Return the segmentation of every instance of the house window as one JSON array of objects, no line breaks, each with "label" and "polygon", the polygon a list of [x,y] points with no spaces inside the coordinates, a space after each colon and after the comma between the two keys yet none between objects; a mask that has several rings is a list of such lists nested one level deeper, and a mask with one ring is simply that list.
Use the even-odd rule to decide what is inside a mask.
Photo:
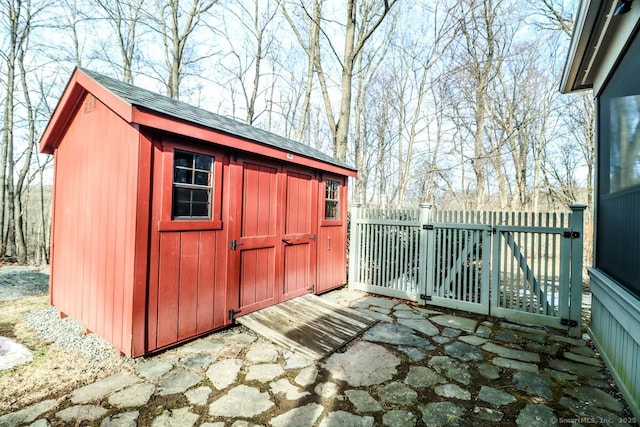
[{"label": "house window", "polygon": [[640,95],[632,94],[610,98],[610,105],[609,158],[610,162],[609,166],[610,172],[609,180],[610,184],[609,189],[611,193],[629,188],[640,184]]},{"label": "house window", "polygon": [[174,150],[174,157],[172,193],[172,219],[210,219],[212,212],[211,206],[213,185],[213,172],[214,156],[193,153],[179,150]]},{"label": "house window", "polygon": [[339,209],[338,211],[340,182],[333,180],[325,180],[325,220],[335,220],[339,219]]},{"label": "house window", "polygon": [[640,298],[640,265],[637,261],[640,256],[640,217],[637,210],[640,205],[640,80],[636,78],[640,64],[640,36],[636,35],[598,97],[598,167],[596,232],[595,267],[606,273],[628,290]]}]

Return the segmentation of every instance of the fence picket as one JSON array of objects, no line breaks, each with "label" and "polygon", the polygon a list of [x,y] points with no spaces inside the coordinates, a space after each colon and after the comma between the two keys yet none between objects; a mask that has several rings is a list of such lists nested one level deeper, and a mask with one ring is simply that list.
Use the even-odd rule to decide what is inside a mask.
[{"label": "fence picket", "polygon": [[[427,205],[421,205],[419,209],[386,209],[353,207],[352,213],[349,285],[356,289],[419,301],[424,294],[432,298],[432,303],[557,326],[568,319],[573,324],[580,319],[579,305],[581,288],[577,272],[581,270],[581,257],[574,255],[582,250],[581,239],[575,239],[574,229],[582,236],[582,207],[572,207],[573,214],[481,211],[433,210]],[[576,327],[572,326],[571,332],[576,334]],[[564,236],[569,229],[569,237]]]}]

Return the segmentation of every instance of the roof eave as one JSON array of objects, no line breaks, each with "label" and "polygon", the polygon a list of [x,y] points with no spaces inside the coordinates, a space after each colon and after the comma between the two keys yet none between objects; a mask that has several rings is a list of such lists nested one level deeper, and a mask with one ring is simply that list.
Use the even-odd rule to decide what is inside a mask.
[{"label": "roof eave", "polygon": [[85,73],[80,69],[76,67],[73,72],[53,113],[41,137],[39,147],[41,153],[48,154],[53,154],[59,143],[61,138],[80,103],[84,94],[88,92],[92,94],[102,102],[109,108],[129,123],[132,121],[132,106],[124,100],[105,88]]},{"label": "roof eave", "polygon": [[69,80],[40,139],[39,148],[40,152],[46,154],[53,154],[60,136],[66,127],[70,119],[72,113],[77,107],[79,101],[84,93],[85,89],[77,82],[77,76],[78,70],[76,69]]},{"label": "roof eave", "polygon": [[613,18],[613,11],[617,2],[603,1],[581,0],[572,37],[563,72],[560,87],[560,93],[569,93],[592,89],[594,81],[593,76],[594,66],[600,53],[604,38],[607,35],[610,23]]},{"label": "roof eave", "polygon": [[232,149],[238,149],[238,142],[239,138],[247,144],[239,149],[268,157],[285,162],[292,162],[294,157],[303,159],[306,166],[345,176],[357,177],[358,173],[355,168],[335,163],[331,163],[321,159],[309,157],[299,153],[293,153],[283,149],[264,144],[258,141],[193,122],[184,120],[138,106],[133,106],[132,123],[148,128],[192,137],[204,141],[214,142],[218,145]]}]

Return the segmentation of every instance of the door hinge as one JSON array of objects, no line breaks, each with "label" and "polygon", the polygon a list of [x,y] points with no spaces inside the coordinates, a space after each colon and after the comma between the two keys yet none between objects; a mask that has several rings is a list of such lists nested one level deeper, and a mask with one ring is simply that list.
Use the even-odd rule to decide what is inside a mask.
[{"label": "door hinge", "polygon": [[562,235],[566,238],[576,239],[581,237],[580,232],[576,231],[565,231]]},{"label": "door hinge", "polygon": [[237,241],[232,239],[230,243],[230,249],[232,250],[236,250],[237,247],[243,245],[243,243]]},{"label": "door hinge", "polygon": [[429,295],[425,294],[421,294],[419,295],[420,299],[427,301],[431,301],[432,299],[433,298]]},{"label": "door hinge", "polygon": [[575,320],[565,319],[561,319],[560,322],[563,326],[577,327],[578,326],[578,322]]},{"label": "door hinge", "polygon": [[425,224],[422,226],[423,230],[434,230],[434,225],[432,224]]},{"label": "door hinge", "polygon": [[237,311],[233,309],[229,309],[228,312],[228,320],[234,321],[237,314],[241,313],[241,311],[239,310]]}]

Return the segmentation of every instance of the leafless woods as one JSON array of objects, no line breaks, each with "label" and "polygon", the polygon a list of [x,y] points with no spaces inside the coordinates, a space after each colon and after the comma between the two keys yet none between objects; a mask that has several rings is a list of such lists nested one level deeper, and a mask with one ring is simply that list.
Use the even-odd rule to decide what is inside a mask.
[{"label": "leafless woods", "polygon": [[443,1],[411,0],[155,0],[0,0],[0,99],[2,126],[0,137],[0,256],[37,263],[48,261],[49,205],[52,177],[52,158],[37,154],[39,138],[74,66],[86,67],[300,141],[357,166],[360,175],[353,185],[352,198],[360,203],[396,206],[428,202],[447,208],[527,210],[562,209],[577,201],[591,204],[593,157],[593,106],[588,96],[560,96],[557,89],[570,35],[575,2],[552,0],[528,3],[511,0],[465,0]]}]

